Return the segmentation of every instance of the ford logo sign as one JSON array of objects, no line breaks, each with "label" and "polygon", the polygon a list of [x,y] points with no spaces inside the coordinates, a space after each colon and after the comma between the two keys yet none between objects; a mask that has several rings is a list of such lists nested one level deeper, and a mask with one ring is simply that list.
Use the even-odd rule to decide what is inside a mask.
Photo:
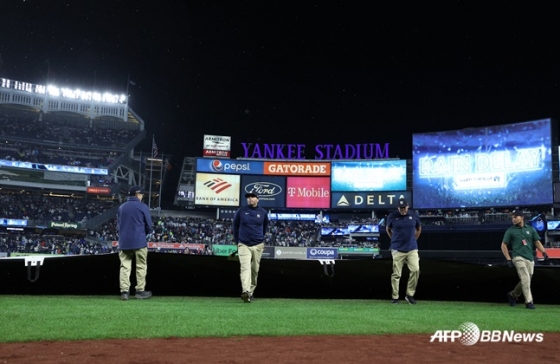
[{"label": "ford logo sign", "polygon": [[245,186],[245,193],[255,193],[262,197],[270,197],[278,195],[282,192],[282,187],[277,184],[269,182],[253,182],[255,183],[250,183]]}]

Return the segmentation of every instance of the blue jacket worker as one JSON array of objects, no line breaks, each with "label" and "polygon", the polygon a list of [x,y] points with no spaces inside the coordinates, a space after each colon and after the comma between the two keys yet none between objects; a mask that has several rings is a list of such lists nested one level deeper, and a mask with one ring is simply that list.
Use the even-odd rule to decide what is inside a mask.
[{"label": "blue jacket worker", "polygon": [[419,265],[418,245],[417,240],[421,233],[421,220],[415,212],[409,210],[409,205],[406,199],[400,198],[397,204],[398,209],[390,214],[387,219],[386,228],[387,233],[391,240],[391,244],[390,248],[393,261],[393,272],[391,276],[392,294],[391,302],[395,304],[399,304],[399,286],[403,265],[406,264],[409,270],[409,277],[406,290],[405,299],[409,304],[417,304],[414,297],[420,272]]},{"label": "blue jacket worker", "polygon": [[233,228],[234,240],[237,244],[240,264],[240,276],[242,288],[241,299],[246,303],[251,303],[253,300],[253,295],[256,288],[260,262],[264,248],[264,238],[269,223],[268,214],[266,210],[258,206],[259,196],[255,193],[250,192],[245,195],[247,201],[247,205],[242,207],[236,212],[233,222]]},{"label": "blue jacket worker", "polygon": [[145,291],[147,270],[147,257],[148,253],[146,236],[153,231],[153,224],[148,206],[141,201],[145,193],[140,186],[132,186],[129,190],[129,195],[126,201],[120,206],[117,214],[118,242],[120,265],[120,275],[119,275],[121,298],[123,300],[129,300],[131,266],[134,258],[136,262],[136,278],[135,297],[139,299],[146,299],[152,296],[151,291]]}]

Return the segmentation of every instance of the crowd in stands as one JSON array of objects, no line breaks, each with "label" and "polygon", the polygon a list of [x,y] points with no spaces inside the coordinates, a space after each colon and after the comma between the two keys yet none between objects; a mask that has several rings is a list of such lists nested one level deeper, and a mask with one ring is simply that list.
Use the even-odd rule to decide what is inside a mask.
[{"label": "crowd in stands", "polygon": [[16,253],[25,254],[30,253],[60,255],[91,255],[104,254],[116,252],[116,249],[109,245],[98,242],[92,242],[79,237],[67,237],[56,235],[44,235],[20,233],[14,233],[8,234],[4,233],[0,235],[0,253]]},{"label": "crowd in stands", "polygon": [[90,125],[89,121],[84,120],[83,125],[74,125],[64,122],[57,122],[46,120],[39,121],[35,116],[21,117],[14,117],[3,115],[0,118],[0,136],[4,138],[17,138],[45,142],[64,143],[68,145],[80,145],[110,147],[116,148],[123,147],[139,133],[135,130],[123,129],[104,128],[94,122]]},{"label": "crowd in stands", "polygon": [[88,200],[88,199],[26,194],[0,194],[0,218],[22,219],[46,222],[51,221],[76,222],[84,222],[115,206],[116,202],[109,200]]},{"label": "crowd in stands", "polygon": [[90,151],[65,151],[58,147],[49,147],[41,145],[16,141],[16,142],[6,143],[0,144],[0,159],[11,161],[21,161],[25,162],[66,166],[73,166],[95,168],[107,168],[121,153],[114,151],[100,151],[96,152]]},{"label": "crowd in stands", "polygon": [[[85,221],[102,213],[115,206],[117,202],[64,197],[23,194],[0,194],[0,218],[24,219],[39,221],[55,221],[76,222]],[[27,236],[23,233],[1,237],[0,251],[37,252],[52,254],[95,254],[113,252],[112,241],[118,241],[118,235],[116,218],[112,218],[94,230],[89,230],[84,238],[47,238],[36,236]],[[349,220],[318,224],[314,221],[302,221],[272,220],[265,236],[265,244],[271,246],[297,247],[326,246],[340,247],[347,246],[374,247],[377,243],[374,239],[353,240],[347,236],[321,236],[321,226],[344,227],[350,224],[384,224],[384,219],[360,218],[355,217]],[[201,244],[205,246],[204,252],[211,251],[213,245],[230,245],[235,244],[233,236],[232,223],[230,219],[217,220],[210,218],[179,216],[154,216],[154,233],[146,238],[152,242],[161,242],[191,244]],[[482,223],[491,216],[501,222],[511,223],[511,216],[507,211],[453,212],[441,213],[419,212],[424,226],[454,223],[460,219],[475,223]],[[531,216],[533,212],[527,211],[527,215]],[[555,218],[549,214],[548,219]]]}]

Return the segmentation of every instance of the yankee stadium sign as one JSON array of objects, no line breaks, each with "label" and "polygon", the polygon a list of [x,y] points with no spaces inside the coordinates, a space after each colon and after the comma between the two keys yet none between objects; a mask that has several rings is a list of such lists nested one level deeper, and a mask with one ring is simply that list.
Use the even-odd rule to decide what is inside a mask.
[{"label": "yankee stadium sign", "polygon": [[[368,143],[366,144],[321,144],[314,147],[315,155],[309,159],[322,160],[366,159],[389,159],[389,143],[382,144],[376,143]],[[294,159],[299,160],[306,159],[306,144],[278,144],[256,143],[241,143],[244,153],[243,158],[268,159]]]}]

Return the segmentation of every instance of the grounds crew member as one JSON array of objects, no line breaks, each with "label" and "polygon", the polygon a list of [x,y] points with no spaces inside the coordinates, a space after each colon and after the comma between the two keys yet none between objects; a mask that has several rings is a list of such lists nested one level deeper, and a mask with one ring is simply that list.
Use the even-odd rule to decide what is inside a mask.
[{"label": "grounds crew member", "polygon": [[253,295],[257,285],[257,281],[261,258],[264,248],[264,239],[267,229],[269,221],[267,211],[258,206],[259,196],[255,193],[252,192],[244,194],[247,200],[247,205],[242,207],[236,212],[233,222],[233,230],[234,240],[237,244],[240,266],[240,277],[242,289],[241,297],[244,302],[249,303],[253,301]]}]

